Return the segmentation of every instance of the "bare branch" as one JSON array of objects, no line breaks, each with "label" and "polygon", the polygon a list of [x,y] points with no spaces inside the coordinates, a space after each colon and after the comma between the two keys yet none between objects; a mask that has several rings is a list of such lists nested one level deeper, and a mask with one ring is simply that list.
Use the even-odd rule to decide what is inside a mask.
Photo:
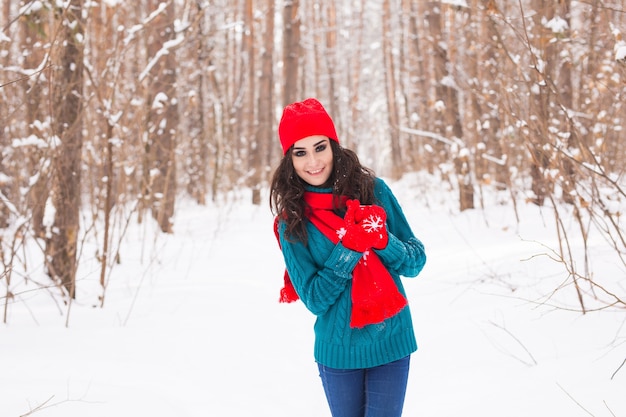
[{"label": "bare branch", "polygon": [[571,394],[569,394],[558,382],[557,385],[570,399],[584,411],[591,416],[594,417],[594,415],[583,407]]},{"label": "bare branch", "polygon": [[530,366],[539,364],[531,353],[521,341],[518,337],[517,337],[509,330],[505,327],[492,321],[488,322],[493,325],[493,326],[503,331],[515,341],[526,353],[530,359],[532,363],[531,363],[516,356],[511,354],[515,358],[521,362],[529,366]]}]

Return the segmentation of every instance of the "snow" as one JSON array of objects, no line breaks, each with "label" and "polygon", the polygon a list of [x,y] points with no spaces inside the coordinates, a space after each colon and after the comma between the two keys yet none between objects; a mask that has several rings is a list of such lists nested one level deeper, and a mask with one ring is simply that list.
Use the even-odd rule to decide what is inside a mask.
[{"label": "snow", "polygon": [[169,100],[168,96],[163,92],[158,92],[155,96],[154,101],[153,99],[152,109],[157,109],[164,108],[164,103],[167,103]]},{"label": "snow", "polygon": [[103,4],[104,4],[108,7],[114,8],[115,7],[116,7],[123,2],[120,0],[103,0]]},{"label": "snow", "polygon": [[[154,56],[146,66],[140,74],[138,78],[141,82],[145,78],[162,57],[169,54],[170,49],[174,48],[181,44],[185,40],[184,36],[179,35],[174,39],[166,41],[161,48]],[[165,3],[161,3],[160,8],[165,5]]]},{"label": "snow", "polygon": [[18,12],[19,15],[28,15],[32,13],[41,11],[44,7],[45,7],[41,1],[37,0],[35,0],[20,8]]},{"label": "snow", "polygon": [[618,61],[626,61],[626,43],[625,41],[621,41],[616,44],[615,49],[615,60]]},{"label": "snow", "polygon": [[557,34],[563,34],[569,29],[567,21],[560,17],[558,16],[548,20],[544,17],[542,20],[543,25],[554,33]]},{"label": "snow", "polygon": [[[134,217],[122,241],[121,260],[108,278],[104,308],[97,307],[100,293],[96,245],[88,239],[82,251],[77,300],[69,308],[53,296],[55,288],[34,290],[15,271],[11,288],[16,297],[9,307],[8,323],[0,326],[0,407],[2,417],[33,415],[37,417],[196,417],[217,416],[330,417],[312,355],[314,318],[300,302],[286,305],[277,303],[284,265],[272,230],[272,218],[267,206],[251,206],[248,193],[241,191],[205,208],[186,201],[178,206],[174,235],[159,234],[150,219],[138,225]],[[625,357],[624,312],[606,311],[583,315],[560,307],[576,308],[577,303],[571,287],[551,292],[567,280],[561,265],[544,256],[557,243],[549,209],[519,203],[519,224],[510,203],[498,204],[499,196],[486,196],[486,208],[457,213],[454,195],[444,184],[424,185],[415,175],[390,183],[418,237],[426,244],[428,263],[418,278],[404,279],[420,349],[413,355],[404,416],[550,417],[626,416],[626,369],[617,370]],[[601,261],[613,251],[602,238],[590,236],[595,276],[609,275],[618,286],[625,273],[617,264]],[[26,247],[32,279],[45,282],[33,247]]]},{"label": "snow", "polygon": [[11,147],[16,148],[30,146],[34,146],[38,148],[45,148],[49,146],[44,140],[33,134],[32,134],[25,138],[13,138]]},{"label": "snow", "polygon": [[468,8],[468,6],[466,0],[442,0],[442,3],[447,4],[458,7]]}]

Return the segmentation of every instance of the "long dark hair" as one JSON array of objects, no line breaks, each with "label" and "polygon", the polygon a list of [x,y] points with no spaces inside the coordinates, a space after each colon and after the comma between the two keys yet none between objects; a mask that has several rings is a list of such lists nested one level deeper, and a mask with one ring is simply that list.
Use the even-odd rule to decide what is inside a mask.
[{"label": "long dark hair", "polygon": [[[296,239],[306,243],[308,237],[304,220],[305,216],[305,209],[304,194],[307,183],[296,174],[292,161],[292,147],[286,153],[273,175],[271,184],[270,205],[273,215],[280,215],[287,225],[287,238]],[[336,197],[346,196],[350,199],[358,199],[363,205],[374,204],[374,172],[369,168],[362,166],[356,153],[339,145],[335,140],[329,140],[333,154],[333,171],[327,183],[321,188],[332,188],[332,194]],[[336,207],[339,211],[345,207]]]}]

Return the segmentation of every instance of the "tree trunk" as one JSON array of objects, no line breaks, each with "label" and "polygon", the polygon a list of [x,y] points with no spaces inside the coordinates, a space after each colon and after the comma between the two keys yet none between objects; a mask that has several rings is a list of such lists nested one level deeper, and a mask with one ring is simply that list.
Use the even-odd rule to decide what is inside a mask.
[{"label": "tree trunk", "polygon": [[[189,91],[193,92],[187,102],[184,118],[187,122],[189,141],[189,153],[184,161],[187,178],[186,186],[187,192],[197,203],[202,205],[206,204],[208,177],[208,168],[210,164],[208,152],[209,146],[209,138],[212,132],[205,120],[209,118],[207,114],[207,106],[205,105],[206,69],[209,65],[208,56],[210,52],[207,47],[205,41],[207,37],[204,19],[198,19],[196,28],[189,42],[193,53],[186,58],[197,63],[189,79]],[[203,12],[201,3],[197,1],[195,13],[201,14]]]},{"label": "tree trunk", "polygon": [[327,83],[328,110],[333,119],[338,131],[342,133],[341,124],[341,119],[338,105],[339,99],[339,90],[337,87],[337,69],[338,65],[337,60],[337,14],[335,2],[326,2],[323,7],[326,9],[326,29],[324,57],[326,63]]},{"label": "tree trunk", "polygon": [[[572,71],[572,51],[567,45],[563,48],[569,52],[566,56],[560,56],[558,74],[558,78],[554,80],[557,86],[556,90],[561,104],[561,108],[570,109],[574,109],[573,94]],[[560,157],[562,176],[562,189],[563,201],[569,204],[576,204],[575,193],[576,175],[573,162],[567,157]],[[572,118],[561,109],[559,116],[559,120],[563,130],[568,134],[567,141],[567,146],[570,152],[579,149],[579,139],[578,132]],[[567,22],[567,27],[563,34],[566,40],[571,38],[571,15],[570,0],[560,0],[558,7],[558,15]]]},{"label": "tree trunk", "polygon": [[[176,133],[179,123],[176,90],[176,61],[175,50],[167,43],[175,39],[175,29],[174,24],[175,16],[174,3],[170,1],[165,8],[154,20],[149,31],[148,56],[149,60],[157,60],[149,74],[151,87],[149,91],[147,104],[150,106],[148,114],[148,145],[147,164],[151,187],[150,193],[152,214],[157,221],[162,232],[171,234],[176,192],[176,166],[175,159]],[[159,59],[158,54],[163,54]]]},{"label": "tree trunk", "polygon": [[253,0],[245,0],[244,11],[244,19],[245,25],[243,38],[244,42],[244,54],[247,67],[246,79],[243,81],[246,86],[246,110],[243,116],[243,120],[245,128],[244,133],[245,144],[248,148],[248,171],[252,171],[248,183],[252,192],[252,204],[257,205],[261,205],[261,180],[263,160],[263,154],[261,150],[256,133],[257,127],[255,122],[257,112],[255,99],[256,89],[255,75],[256,71],[255,48],[255,30],[253,6]]},{"label": "tree trunk", "polygon": [[293,0],[285,3],[283,11],[283,22],[284,26],[283,37],[283,79],[284,83],[283,94],[283,107],[298,100],[299,96],[298,81],[298,76],[300,52],[300,19],[298,15],[299,0]]},{"label": "tree trunk", "polygon": [[393,33],[391,21],[392,14],[389,0],[383,0],[383,6],[382,21],[383,31],[382,50],[384,62],[386,101],[388,114],[389,132],[389,136],[391,151],[391,178],[396,179],[400,178],[403,167],[399,138],[399,113],[396,98],[397,85],[392,47],[392,39]]},{"label": "tree trunk", "polygon": [[532,182],[531,189],[534,194],[532,201],[537,205],[542,206],[545,200],[552,192],[553,184],[548,174],[552,163],[552,152],[548,146],[549,140],[549,124],[553,114],[550,104],[551,100],[551,63],[555,58],[554,53],[555,49],[551,41],[551,32],[542,24],[541,19],[551,19],[554,15],[554,6],[543,2],[543,0],[533,0],[533,7],[538,13],[533,16],[534,23],[532,29],[528,34],[528,52],[531,58],[531,65],[529,89],[529,116],[528,145],[531,157],[531,174]]},{"label": "tree trunk", "polygon": [[463,131],[460,114],[458,94],[455,87],[447,80],[454,79],[449,69],[451,65],[448,56],[447,43],[443,38],[441,9],[439,4],[430,3],[429,18],[429,23],[433,41],[434,55],[433,59],[435,80],[435,101],[441,103],[439,107],[441,115],[439,120],[438,131],[443,137],[452,137],[457,143],[460,149],[453,156],[459,190],[460,211],[474,208],[474,191],[468,150],[463,141]]},{"label": "tree trunk", "polygon": [[269,168],[272,164],[272,156],[275,152],[270,152],[271,144],[275,144],[277,150],[278,141],[274,140],[273,128],[274,114],[273,85],[274,86],[273,66],[274,46],[274,15],[275,11],[274,4],[274,0],[266,0],[265,21],[265,26],[261,59],[258,99],[258,127],[256,130],[256,140],[255,140],[260,157],[260,164],[258,167],[258,177],[257,181],[260,183],[266,180],[269,173]]},{"label": "tree trunk", "polygon": [[347,125],[343,127],[343,134],[341,140],[345,147],[354,149],[360,141],[357,140],[358,131],[360,118],[363,117],[359,108],[360,96],[360,88],[363,81],[362,75],[363,71],[362,58],[361,58],[364,42],[364,32],[357,29],[365,26],[364,9],[366,0],[362,0],[358,3],[358,7],[353,14],[356,21],[355,27],[351,29],[349,37],[357,54],[351,54],[349,63],[345,75],[346,79],[345,83],[349,91],[349,119]]},{"label": "tree trunk", "polygon": [[[28,194],[28,205],[32,214],[31,225],[36,236],[41,237],[45,235],[43,221],[45,204],[49,194],[49,170],[43,160],[46,156],[40,149],[33,147],[32,151],[28,153],[26,163],[31,178],[36,178],[36,182],[30,187]],[[48,12],[42,9],[34,11],[23,18],[21,22],[21,29],[23,34],[22,43],[22,50],[30,52],[24,55],[24,68],[39,68],[47,53],[44,49],[49,35]],[[47,94],[49,93],[45,87],[47,83],[39,73],[34,76],[26,79],[21,83],[24,91],[26,109],[25,116],[29,134],[39,138],[44,138],[47,132],[40,131],[38,122],[45,119],[43,106],[47,101]]]},{"label": "tree trunk", "polygon": [[[427,1],[424,9],[426,22],[425,26],[429,29],[426,37],[428,41],[426,48],[429,52],[430,60],[430,65],[428,73],[428,83],[431,87],[430,95],[431,113],[429,119],[426,123],[428,129],[442,136],[445,136],[446,130],[443,111],[440,104],[443,103],[441,95],[441,89],[440,82],[446,72],[445,65],[445,52],[441,48],[443,41],[442,36],[440,2]],[[429,160],[428,172],[433,173],[439,169],[441,164],[449,160],[449,151],[445,144],[439,140],[431,144],[432,154]]]},{"label": "tree trunk", "polygon": [[[406,123],[409,128],[414,129],[422,126],[422,130],[428,130],[427,122],[429,109],[427,105],[429,88],[426,83],[425,56],[420,39],[421,35],[419,23],[422,15],[419,9],[422,3],[409,0],[402,0],[404,12],[408,17],[408,28],[406,32],[406,72],[399,77],[404,82],[403,91],[405,95],[405,101]],[[427,166],[430,160],[425,154],[424,138],[418,136],[408,138],[407,151],[409,160],[406,162],[411,164],[412,169],[419,170]]]},{"label": "tree trunk", "polygon": [[60,28],[59,40],[53,47],[52,57],[54,66],[51,83],[54,87],[52,97],[53,107],[52,130],[59,143],[54,155],[51,200],[55,210],[54,221],[47,240],[45,249],[49,273],[54,280],[63,286],[71,298],[75,298],[77,259],[77,241],[79,230],[79,223],[82,141],[81,122],[83,107],[83,23],[82,12],[83,0],[70,0],[65,9],[55,9],[55,18]]}]

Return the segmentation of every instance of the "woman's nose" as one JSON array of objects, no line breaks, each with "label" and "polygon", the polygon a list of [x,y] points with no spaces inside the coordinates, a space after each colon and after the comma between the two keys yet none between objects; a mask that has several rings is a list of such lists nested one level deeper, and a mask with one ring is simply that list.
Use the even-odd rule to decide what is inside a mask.
[{"label": "woman's nose", "polygon": [[307,164],[311,165],[315,165],[317,161],[317,156],[315,155],[316,154],[312,152],[307,154]]}]

